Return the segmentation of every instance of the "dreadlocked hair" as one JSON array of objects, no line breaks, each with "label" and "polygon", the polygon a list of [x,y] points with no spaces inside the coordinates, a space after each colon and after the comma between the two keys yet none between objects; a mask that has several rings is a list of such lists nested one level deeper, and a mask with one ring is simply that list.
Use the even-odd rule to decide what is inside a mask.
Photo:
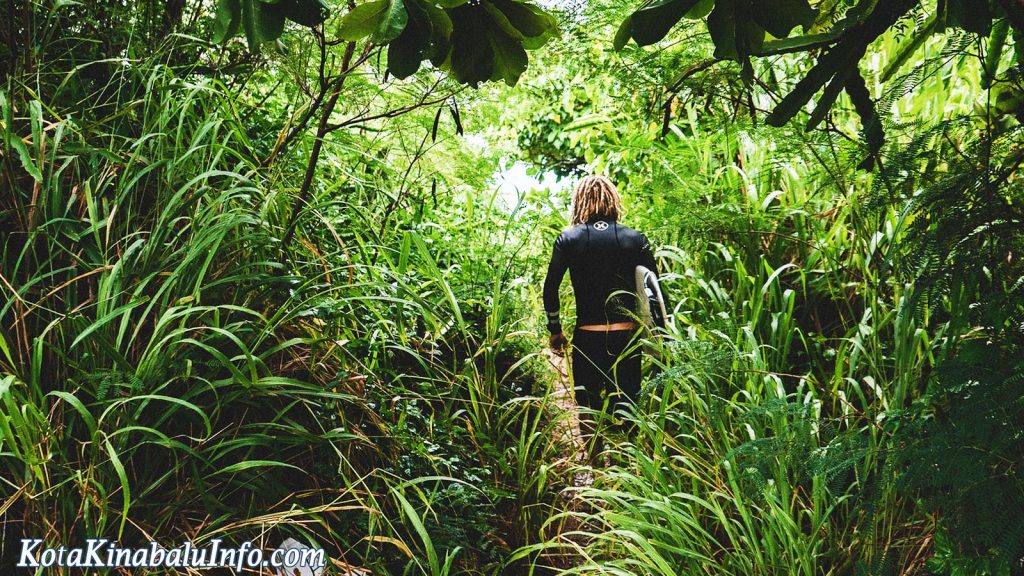
[{"label": "dreadlocked hair", "polygon": [[605,176],[597,175],[589,175],[580,180],[574,189],[571,213],[571,225],[576,225],[588,222],[591,218],[598,216],[614,220],[618,220],[623,211],[620,196],[614,183]]}]

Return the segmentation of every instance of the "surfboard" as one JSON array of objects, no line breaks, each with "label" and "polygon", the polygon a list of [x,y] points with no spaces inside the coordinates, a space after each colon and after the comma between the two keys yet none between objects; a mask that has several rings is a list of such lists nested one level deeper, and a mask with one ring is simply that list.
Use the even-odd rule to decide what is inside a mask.
[{"label": "surfboard", "polygon": [[649,329],[656,327],[664,328],[666,324],[667,312],[664,299],[657,276],[654,272],[643,266],[637,266],[635,270],[636,291],[639,307],[639,316]]}]

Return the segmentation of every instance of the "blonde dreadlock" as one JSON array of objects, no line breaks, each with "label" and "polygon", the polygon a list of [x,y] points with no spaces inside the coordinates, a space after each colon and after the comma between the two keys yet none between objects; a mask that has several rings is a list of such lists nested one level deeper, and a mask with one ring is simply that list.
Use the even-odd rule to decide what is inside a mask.
[{"label": "blonde dreadlock", "polygon": [[623,212],[620,196],[616,187],[612,181],[605,176],[597,175],[589,175],[580,180],[574,189],[571,213],[571,225],[575,225],[585,223],[595,216],[606,218],[617,221]]}]

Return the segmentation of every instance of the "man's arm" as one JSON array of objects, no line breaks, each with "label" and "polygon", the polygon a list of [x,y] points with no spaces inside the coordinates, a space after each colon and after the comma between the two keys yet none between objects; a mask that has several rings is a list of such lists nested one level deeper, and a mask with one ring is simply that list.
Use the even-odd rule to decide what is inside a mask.
[{"label": "man's arm", "polygon": [[551,336],[550,341],[551,346],[554,350],[560,351],[564,348],[566,341],[560,322],[560,311],[559,288],[568,266],[564,246],[564,236],[560,235],[555,241],[543,288],[543,302],[546,315],[547,327]]}]

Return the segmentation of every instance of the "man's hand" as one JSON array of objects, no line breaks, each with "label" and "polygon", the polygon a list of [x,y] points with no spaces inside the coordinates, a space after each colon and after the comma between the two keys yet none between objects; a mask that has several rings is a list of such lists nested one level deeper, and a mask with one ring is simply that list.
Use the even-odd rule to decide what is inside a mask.
[{"label": "man's hand", "polygon": [[559,332],[555,334],[552,334],[549,338],[549,346],[552,350],[554,352],[559,355],[563,355],[568,344],[568,340],[563,332]]}]

